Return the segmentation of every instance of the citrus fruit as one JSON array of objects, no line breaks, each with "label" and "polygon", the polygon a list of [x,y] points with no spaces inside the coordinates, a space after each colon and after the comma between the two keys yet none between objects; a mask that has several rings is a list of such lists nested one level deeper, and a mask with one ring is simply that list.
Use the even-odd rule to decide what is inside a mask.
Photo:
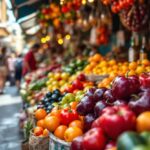
[{"label": "citrus fruit", "polygon": [[37,109],[35,113],[35,118],[38,120],[44,119],[45,118],[47,114],[45,110],[43,109]]},{"label": "citrus fruit", "polygon": [[150,111],[148,111],[141,113],[137,118],[136,123],[137,121],[136,125],[137,131],[140,132],[146,131],[150,131]]},{"label": "citrus fruit", "polygon": [[82,130],[78,127],[70,127],[65,131],[64,136],[65,141],[70,142],[72,142],[74,138],[75,138],[79,136],[83,135],[83,134]]},{"label": "citrus fruit", "polygon": [[44,137],[48,137],[49,135],[49,131],[46,129],[44,129],[43,134]]},{"label": "citrus fruit", "polygon": [[55,136],[63,140],[64,140],[64,134],[67,128],[67,126],[63,125],[61,125],[57,127],[54,133]]},{"label": "citrus fruit", "polygon": [[51,132],[55,131],[55,129],[59,126],[60,122],[58,118],[55,116],[49,116],[50,117],[46,117],[44,120],[44,125],[46,129],[47,129]]},{"label": "citrus fruit", "polygon": [[78,128],[83,129],[83,122],[80,120],[76,120],[72,121],[69,125],[69,127],[80,127]]},{"label": "citrus fruit", "polygon": [[40,127],[45,128],[44,125],[44,119],[39,120],[37,122],[37,126]]}]

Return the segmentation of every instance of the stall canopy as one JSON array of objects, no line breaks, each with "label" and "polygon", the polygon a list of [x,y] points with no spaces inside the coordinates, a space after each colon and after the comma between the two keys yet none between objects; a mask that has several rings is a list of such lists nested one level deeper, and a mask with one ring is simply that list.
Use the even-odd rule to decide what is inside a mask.
[{"label": "stall canopy", "polygon": [[50,3],[49,2],[49,0],[11,0],[12,6],[17,22],[20,23],[21,26],[24,31],[29,30],[29,29],[35,27],[33,26],[37,26],[36,18],[38,13],[38,11],[42,5]]}]

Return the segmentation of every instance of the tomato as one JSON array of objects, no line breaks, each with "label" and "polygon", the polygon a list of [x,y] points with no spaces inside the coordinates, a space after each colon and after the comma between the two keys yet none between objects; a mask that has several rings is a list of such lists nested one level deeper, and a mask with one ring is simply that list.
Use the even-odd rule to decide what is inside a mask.
[{"label": "tomato", "polygon": [[65,140],[68,142],[72,142],[74,138],[78,137],[79,136],[83,135],[83,133],[81,129],[77,127],[70,127],[65,131],[64,136]]},{"label": "tomato", "polygon": [[137,118],[136,123],[136,127],[137,131],[141,132],[146,131],[150,131],[150,111],[148,111],[141,113]]},{"label": "tomato", "polygon": [[72,86],[73,84],[74,89],[84,90],[83,89],[83,84],[80,80],[76,79],[77,80],[73,81]]},{"label": "tomato", "polygon": [[60,120],[61,118],[61,123],[64,125],[69,125],[69,123],[75,120],[78,120],[79,118],[79,116],[76,111],[77,110],[71,109],[65,108],[67,109],[64,109],[61,111],[60,118],[61,116]]},{"label": "tomato", "polygon": [[66,87],[64,91],[69,93],[73,93],[73,92],[75,89],[73,85],[70,85]]},{"label": "tomato", "polygon": [[87,150],[103,150],[105,146],[106,140],[105,136],[104,135],[103,130],[100,128],[95,128],[91,129],[87,132],[85,134],[83,138],[83,148]]},{"label": "tomato", "polygon": [[35,127],[34,130],[35,131],[33,131],[35,136],[39,136],[43,134],[43,128],[41,127]]}]

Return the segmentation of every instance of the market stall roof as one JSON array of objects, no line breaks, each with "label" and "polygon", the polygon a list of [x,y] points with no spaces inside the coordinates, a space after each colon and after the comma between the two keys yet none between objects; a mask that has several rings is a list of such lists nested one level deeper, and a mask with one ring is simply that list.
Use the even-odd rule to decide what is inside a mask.
[{"label": "market stall roof", "polygon": [[12,8],[14,12],[17,22],[20,23],[23,30],[26,30],[33,27],[37,25],[36,19],[38,12],[38,11],[42,5],[47,4],[48,4],[49,0],[11,0],[12,6]]}]

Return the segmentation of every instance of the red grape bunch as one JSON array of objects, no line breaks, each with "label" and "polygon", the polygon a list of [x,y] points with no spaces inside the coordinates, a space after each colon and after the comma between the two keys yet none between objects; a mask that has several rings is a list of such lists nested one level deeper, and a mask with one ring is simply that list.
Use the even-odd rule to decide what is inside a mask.
[{"label": "red grape bunch", "polygon": [[124,23],[126,27],[132,31],[140,31],[144,29],[144,26],[145,28],[147,24],[149,19],[148,10],[146,5],[144,4],[140,5],[142,4],[138,5],[135,5],[130,9],[125,10],[121,12],[120,16],[123,22],[123,25]]}]

